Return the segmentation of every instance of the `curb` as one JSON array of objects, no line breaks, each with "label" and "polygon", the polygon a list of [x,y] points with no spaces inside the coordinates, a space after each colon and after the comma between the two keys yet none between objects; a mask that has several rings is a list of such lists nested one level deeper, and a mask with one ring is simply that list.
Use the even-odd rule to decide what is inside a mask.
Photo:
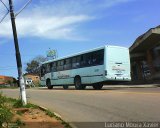
[{"label": "curb", "polygon": [[[45,111],[50,110],[42,106],[37,106],[43,111]],[[62,118],[61,115],[55,112],[52,112],[54,115],[60,118]]]},{"label": "curb", "polygon": [[153,88],[160,87],[160,85],[135,85],[137,86],[133,85],[135,86],[129,85],[116,85],[114,86],[106,86],[106,88]]},{"label": "curb", "polygon": [[[65,120],[63,120],[61,115],[55,112],[51,112],[57,117],[61,119],[60,120],[65,122],[66,123],[68,123],[71,127],[72,128],[77,128],[74,124],[66,122]],[[40,110],[45,111],[50,110],[48,109],[47,108],[42,106],[38,106]]]}]

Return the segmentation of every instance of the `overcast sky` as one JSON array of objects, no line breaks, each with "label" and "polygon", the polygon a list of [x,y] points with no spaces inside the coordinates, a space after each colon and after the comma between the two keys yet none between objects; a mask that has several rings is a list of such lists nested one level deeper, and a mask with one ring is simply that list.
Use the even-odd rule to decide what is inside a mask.
[{"label": "overcast sky", "polygon": [[[147,30],[160,24],[160,14],[159,16],[160,8],[160,0],[32,0],[31,4],[16,17],[17,32],[18,34],[20,50],[22,58],[23,70],[26,66],[25,64],[38,55],[46,56],[46,52],[49,48],[52,49],[57,49],[59,57],[65,56],[70,54],[89,49],[109,44],[110,45],[115,45],[127,47],[129,48],[136,38],[140,35],[147,31]],[[10,20],[8,15],[3,21],[0,25],[0,75],[7,75],[17,77],[16,63],[15,56],[15,52],[12,32]],[[28,1],[26,0],[13,0],[15,8],[15,13]],[[0,19],[4,16],[7,11],[4,6],[0,2]],[[8,0],[3,0],[3,1],[8,7]]]}]

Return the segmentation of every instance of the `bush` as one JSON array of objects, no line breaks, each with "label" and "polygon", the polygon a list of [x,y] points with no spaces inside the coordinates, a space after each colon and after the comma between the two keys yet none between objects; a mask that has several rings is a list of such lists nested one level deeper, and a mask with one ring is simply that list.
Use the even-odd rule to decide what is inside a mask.
[{"label": "bush", "polygon": [[13,107],[18,108],[23,107],[23,103],[22,103],[21,99],[17,100],[13,105]]},{"label": "bush", "polygon": [[1,92],[0,94],[0,108],[4,107],[7,100],[7,99],[4,95],[3,97]]},{"label": "bush", "polygon": [[10,122],[13,116],[13,115],[10,110],[11,109],[7,108],[6,102],[7,104],[7,99],[4,95],[3,97],[1,92],[0,94],[0,125],[1,127],[2,123],[6,122],[6,123]]},{"label": "bush", "polygon": [[0,96],[0,125],[1,127],[2,123],[6,122],[7,123],[11,121],[13,115],[8,107],[10,106],[7,106],[7,101],[6,103],[7,99],[8,98]]},{"label": "bush", "polygon": [[5,108],[0,108],[0,125],[1,127],[2,123],[6,122],[5,123],[11,122],[11,120],[13,116],[13,115],[9,109]]}]

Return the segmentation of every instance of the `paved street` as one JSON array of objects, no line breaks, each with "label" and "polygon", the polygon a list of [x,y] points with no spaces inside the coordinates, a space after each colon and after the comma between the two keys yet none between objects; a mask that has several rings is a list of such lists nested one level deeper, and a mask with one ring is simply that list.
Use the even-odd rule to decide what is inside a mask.
[{"label": "paved street", "polygon": [[[27,89],[27,97],[30,102],[43,106],[51,110],[56,112],[61,115],[64,120],[71,122],[75,125],[79,127],[88,127],[92,125],[92,123],[85,124],[83,123],[76,123],[79,122],[96,122],[129,121],[160,121],[160,88],[105,88],[102,90],[94,90],[90,89],[84,90],[73,90],[75,89],[64,90],[60,88],[52,89],[54,90],[49,90],[45,88],[39,89]],[[18,98],[19,94],[19,89],[2,89],[3,93],[4,94],[11,97]],[[96,127],[94,123],[95,128]]]}]

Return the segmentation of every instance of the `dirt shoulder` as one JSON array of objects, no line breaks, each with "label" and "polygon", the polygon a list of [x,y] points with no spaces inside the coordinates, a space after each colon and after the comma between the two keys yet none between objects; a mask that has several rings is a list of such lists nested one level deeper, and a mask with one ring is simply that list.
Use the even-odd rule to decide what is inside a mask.
[{"label": "dirt shoulder", "polygon": [[5,128],[54,128],[71,128],[71,126],[60,118],[60,117],[57,116],[52,112],[48,110],[43,109],[40,107],[36,105],[29,103],[28,104],[24,106],[21,102],[21,100],[11,99],[13,98],[8,98],[4,96],[3,97],[1,93],[0,96],[0,127]]},{"label": "dirt shoulder", "polygon": [[16,108],[18,109],[13,109],[15,113],[13,120],[13,122],[17,122],[15,121],[20,120],[22,125],[20,126],[23,128],[41,128],[39,127],[48,128],[64,128],[64,126],[61,122],[61,120],[58,120],[54,117],[50,117],[50,116],[46,114],[46,112],[41,110],[38,108]]}]

